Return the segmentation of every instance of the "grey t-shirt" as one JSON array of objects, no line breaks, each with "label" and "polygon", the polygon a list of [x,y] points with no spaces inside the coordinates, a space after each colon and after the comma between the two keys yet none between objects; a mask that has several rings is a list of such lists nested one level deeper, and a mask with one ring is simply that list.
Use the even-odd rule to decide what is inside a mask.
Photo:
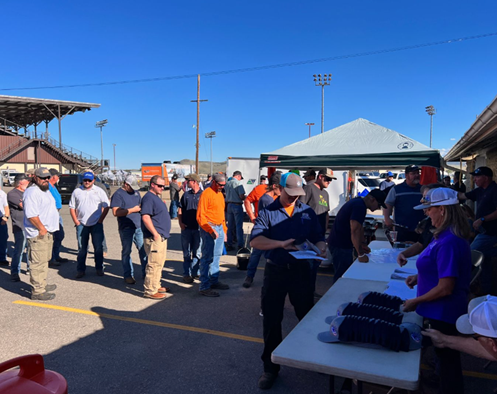
[{"label": "grey t-shirt", "polygon": [[7,193],[7,198],[11,216],[12,220],[12,231],[15,232],[24,231],[24,226],[23,222],[24,218],[24,213],[23,209],[20,205],[22,202],[24,192],[18,189],[13,189]]},{"label": "grey t-shirt", "polygon": [[304,188],[306,195],[300,197],[300,200],[311,207],[317,215],[323,234],[323,236],[326,231],[326,217],[330,209],[329,206],[329,194],[325,189],[321,190],[315,183],[308,183]]}]

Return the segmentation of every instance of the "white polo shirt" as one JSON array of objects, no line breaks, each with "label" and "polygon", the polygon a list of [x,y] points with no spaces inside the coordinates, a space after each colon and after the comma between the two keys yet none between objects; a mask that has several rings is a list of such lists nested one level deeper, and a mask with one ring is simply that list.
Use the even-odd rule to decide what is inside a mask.
[{"label": "white polo shirt", "polygon": [[26,189],[23,196],[24,218],[24,225],[27,238],[36,238],[39,234],[38,229],[28,220],[29,218],[38,217],[48,232],[52,233],[59,230],[59,214],[55,206],[55,200],[49,190],[43,191],[36,185],[32,185]]},{"label": "white polo shirt", "polygon": [[4,216],[5,214],[5,207],[8,206],[7,194],[2,190],[0,190],[0,210],[1,216]]},{"label": "white polo shirt", "polygon": [[100,218],[102,213],[102,209],[108,207],[110,203],[106,193],[100,187],[93,185],[91,188],[87,189],[82,186],[75,189],[72,194],[69,204],[69,208],[77,210],[76,211],[78,221],[85,226],[92,226],[96,224]]}]

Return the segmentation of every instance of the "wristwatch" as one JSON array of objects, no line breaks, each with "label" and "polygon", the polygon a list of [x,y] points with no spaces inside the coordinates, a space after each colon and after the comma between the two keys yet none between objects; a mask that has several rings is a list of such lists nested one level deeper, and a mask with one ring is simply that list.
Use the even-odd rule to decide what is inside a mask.
[{"label": "wristwatch", "polygon": [[485,217],[481,217],[480,219],[482,222],[485,221]]}]

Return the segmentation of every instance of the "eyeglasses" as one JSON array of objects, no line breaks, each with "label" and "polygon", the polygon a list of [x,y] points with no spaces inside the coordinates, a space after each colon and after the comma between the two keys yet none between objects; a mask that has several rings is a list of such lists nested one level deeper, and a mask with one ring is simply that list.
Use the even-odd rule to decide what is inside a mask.
[{"label": "eyeglasses", "polygon": [[225,187],[226,183],[222,184],[221,183],[217,183],[218,186],[221,187]]},{"label": "eyeglasses", "polygon": [[161,184],[154,183],[157,187],[161,188],[165,188],[165,185],[161,185]]},{"label": "eyeglasses", "polygon": [[94,181],[89,179],[88,179],[84,179],[83,182],[86,183],[90,183]]}]

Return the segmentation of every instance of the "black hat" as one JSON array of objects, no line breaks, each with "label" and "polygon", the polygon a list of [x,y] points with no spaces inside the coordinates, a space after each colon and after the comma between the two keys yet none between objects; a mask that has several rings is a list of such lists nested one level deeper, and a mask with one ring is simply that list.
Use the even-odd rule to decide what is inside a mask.
[{"label": "black hat", "polygon": [[60,176],[60,175],[59,171],[54,168],[50,168],[52,169],[49,169],[50,175],[53,176]]},{"label": "black hat", "polygon": [[478,176],[484,176],[493,177],[493,171],[489,167],[483,166],[482,167],[478,167],[475,171],[470,173],[471,175]]},{"label": "black hat", "polygon": [[234,171],[233,173],[233,177],[238,176],[238,174],[241,178],[242,181],[244,179],[242,175],[241,171]]},{"label": "black hat", "polygon": [[406,174],[410,172],[420,171],[419,170],[421,169],[416,165],[410,165],[405,168],[405,172]]},{"label": "black hat", "polygon": [[368,193],[370,195],[375,198],[379,205],[381,207],[386,209],[385,201],[386,197],[385,193],[379,189],[374,189]]},{"label": "black hat", "polygon": [[27,174],[21,173],[17,174],[14,178],[14,182],[19,182],[23,180],[29,180],[29,178],[25,175]]}]

